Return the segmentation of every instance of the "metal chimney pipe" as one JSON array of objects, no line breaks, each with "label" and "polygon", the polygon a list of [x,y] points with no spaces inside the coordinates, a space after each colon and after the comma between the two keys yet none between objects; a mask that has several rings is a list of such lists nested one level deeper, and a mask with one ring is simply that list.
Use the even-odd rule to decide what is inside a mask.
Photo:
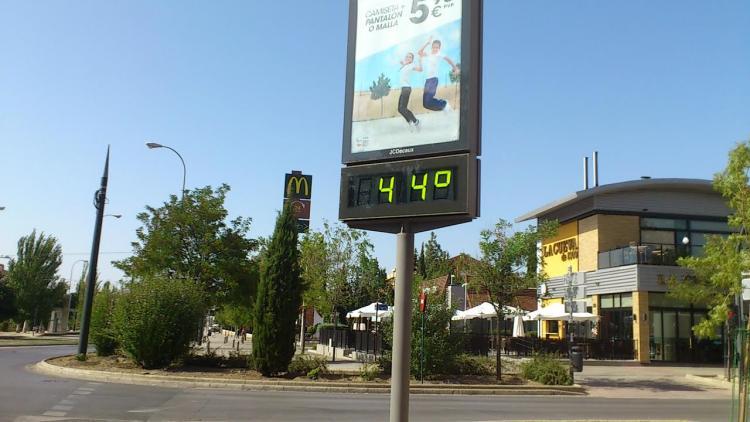
[{"label": "metal chimney pipe", "polygon": [[588,157],[584,157],[583,160],[583,189],[586,190],[589,188],[589,184],[588,163]]},{"label": "metal chimney pipe", "polygon": [[598,158],[598,151],[594,151],[593,154],[593,177],[594,187],[598,187],[599,185],[599,179]]}]

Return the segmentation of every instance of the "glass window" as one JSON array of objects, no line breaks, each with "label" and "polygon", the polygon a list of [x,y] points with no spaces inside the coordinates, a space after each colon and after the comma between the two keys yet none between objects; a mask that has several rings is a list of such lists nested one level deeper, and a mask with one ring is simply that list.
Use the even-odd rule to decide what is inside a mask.
[{"label": "glass window", "polygon": [[672,361],[676,359],[676,351],[677,343],[676,345],[677,331],[677,315],[676,311],[668,311],[664,310],[662,315],[663,321],[664,349],[664,359]]},{"label": "glass window", "polygon": [[669,231],[645,230],[641,230],[641,243],[648,244],[666,244],[670,245],[674,244],[675,240],[675,236],[674,231]]},{"label": "glass window", "polygon": [[661,311],[654,311],[650,311],[651,325],[651,339],[650,352],[652,360],[664,360],[663,352],[664,350],[662,326],[662,315]]},{"label": "glass window", "polygon": [[692,330],[690,311],[680,311],[678,314],[678,324],[679,330],[678,334],[680,339],[690,339],[691,335],[691,328]]},{"label": "glass window", "polygon": [[614,306],[614,299],[613,295],[603,295],[600,300],[601,302],[600,304],[601,308],[613,308]]},{"label": "glass window", "polygon": [[727,222],[713,221],[691,220],[690,225],[691,230],[703,230],[717,232],[732,232],[737,231],[730,228]]},{"label": "glass window", "polygon": [[621,295],[621,302],[620,306],[624,308],[627,307],[632,307],[632,294],[630,293],[624,293],[622,294]]},{"label": "glass window", "polygon": [[687,230],[687,220],[675,219],[649,218],[641,218],[641,227],[647,228],[668,229],[678,229]]},{"label": "glass window", "polygon": [[694,232],[693,231],[690,235],[690,245],[693,246],[701,246],[705,245],[706,239],[706,233]]},{"label": "glass window", "polygon": [[663,293],[658,293],[650,292],[649,295],[649,306],[652,307],[682,308],[686,308],[690,307],[689,302],[682,302],[671,296]]}]

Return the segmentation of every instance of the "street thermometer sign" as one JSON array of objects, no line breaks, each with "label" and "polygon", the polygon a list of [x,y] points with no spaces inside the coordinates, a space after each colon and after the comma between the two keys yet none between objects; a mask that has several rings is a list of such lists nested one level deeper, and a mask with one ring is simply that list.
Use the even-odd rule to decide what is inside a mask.
[{"label": "street thermometer sign", "polygon": [[422,231],[470,221],[479,215],[479,155],[481,151],[481,22],[482,1],[476,0],[350,0],[349,35],[342,157],[339,218],[351,227],[398,233],[406,222],[413,231]]},{"label": "street thermometer sign", "polygon": [[[343,131],[339,218],[350,227],[376,231],[397,233],[393,327],[390,420],[396,422],[408,421],[411,323],[411,292],[413,273],[414,233],[471,221],[479,215],[481,133],[481,74],[482,0],[350,0],[348,52]],[[420,302],[423,313],[426,306],[426,296]]]}]

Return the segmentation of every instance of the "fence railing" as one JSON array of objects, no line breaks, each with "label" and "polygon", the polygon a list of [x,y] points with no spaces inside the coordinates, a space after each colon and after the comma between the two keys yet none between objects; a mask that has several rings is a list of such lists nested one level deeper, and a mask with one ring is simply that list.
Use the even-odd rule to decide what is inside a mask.
[{"label": "fence railing", "polygon": [[357,351],[375,355],[380,355],[382,352],[382,343],[381,334],[367,330],[352,330],[347,327],[340,327],[335,329],[331,327],[319,329],[319,344],[328,345],[331,339],[331,345],[340,348],[352,349]]},{"label": "fence railing", "polygon": [[670,244],[644,243],[640,243],[629,246],[598,253],[598,268],[600,269],[637,264],[660,265],[676,265],[677,259],[691,254],[689,246]]},{"label": "fence railing", "polygon": [[[542,339],[534,337],[502,337],[500,347],[500,353],[508,355],[529,356],[537,353],[554,354],[565,357],[569,354],[569,339]],[[613,360],[632,360],[635,356],[635,340],[605,340],[576,338],[574,344],[582,347],[586,359]],[[477,355],[486,355],[495,347],[490,347],[492,343],[489,334],[474,334],[468,333],[465,338],[464,345],[464,352]]]},{"label": "fence railing", "polygon": [[319,329],[319,343],[325,345],[329,345],[329,339],[332,346],[339,348],[351,348],[354,343],[354,332],[347,327],[333,328],[333,326]]}]

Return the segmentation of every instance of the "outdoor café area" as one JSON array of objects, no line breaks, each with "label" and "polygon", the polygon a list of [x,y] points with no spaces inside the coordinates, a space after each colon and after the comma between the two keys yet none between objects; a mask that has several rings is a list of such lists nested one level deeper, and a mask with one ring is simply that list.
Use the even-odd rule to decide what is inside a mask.
[{"label": "outdoor caf\u00e9 area", "polygon": [[[470,309],[455,312],[449,328],[463,333],[464,349],[467,354],[490,356],[499,353],[510,356],[527,356],[537,353],[553,353],[566,357],[570,349],[570,335],[553,338],[538,335],[541,323],[562,324],[565,333],[570,333],[569,328],[572,327],[574,345],[580,346],[586,358],[607,360],[618,359],[633,359],[633,341],[620,342],[610,339],[599,339],[596,335],[596,327],[600,317],[587,312],[566,312],[564,304],[554,303],[531,312],[508,306],[502,309],[502,318],[498,318],[495,308],[491,303],[485,302]],[[393,306],[381,303],[373,303],[346,314],[348,326],[334,328],[330,327],[319,329],[318,340],[320,344],[336,347],[353,353],[356,358],[363,360],[373,359],[382,354],[382,323],[392,318]],[[501,338],[499,345],[494,334],[500,324]]]}]

